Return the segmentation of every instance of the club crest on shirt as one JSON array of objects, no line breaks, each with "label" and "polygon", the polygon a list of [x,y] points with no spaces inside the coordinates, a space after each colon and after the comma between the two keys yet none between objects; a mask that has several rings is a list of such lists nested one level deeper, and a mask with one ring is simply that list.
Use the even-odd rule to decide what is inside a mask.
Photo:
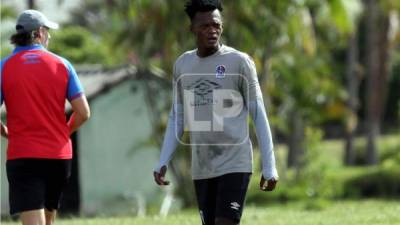
[{"label": "club crest on shirt", "polygon": [[225,73],[226,69],[224,65],[218,65],[216,68],[216,78],[218,79],[225,78]]}]

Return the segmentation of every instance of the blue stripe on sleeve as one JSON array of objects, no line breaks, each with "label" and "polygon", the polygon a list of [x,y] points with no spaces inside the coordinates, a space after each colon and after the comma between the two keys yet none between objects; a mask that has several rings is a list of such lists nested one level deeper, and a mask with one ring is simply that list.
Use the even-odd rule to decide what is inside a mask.
[{"label": "blue stripe on sleeve", "polygon": [[77,74],[75,70],[69,61],[65,59],[60,57],[63,61],[67,68],[68,72],[68,76],[69,76],[68,80],[67,95],[68,100],[71,101],[83,95],[83,88]]}]

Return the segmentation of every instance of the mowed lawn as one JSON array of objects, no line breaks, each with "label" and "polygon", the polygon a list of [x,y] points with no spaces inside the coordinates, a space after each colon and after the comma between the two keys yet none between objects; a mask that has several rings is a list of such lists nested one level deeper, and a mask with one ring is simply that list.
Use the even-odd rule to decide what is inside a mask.
[{"label": "mowed lawn", "polygon": [[[328,203],[324,209],[318,210],[306,210],[303,203],[291,203],[284,205],[277,205],[262,207],[256,207],[248,206],[245,211],[241,225],[246,225],[339,225],[400,225],[400,201],[364,200],[362,201],[340,201],[332,203]],[[136,217],[94,218],[77,218],[60,220],[55,223],[58,225],[200,225],[200,221],[197,212],[193,210],[174,214],[164,218],[158,216]],[[2,221],[1,224],[8,225],[16,225],[19,223]]]}]

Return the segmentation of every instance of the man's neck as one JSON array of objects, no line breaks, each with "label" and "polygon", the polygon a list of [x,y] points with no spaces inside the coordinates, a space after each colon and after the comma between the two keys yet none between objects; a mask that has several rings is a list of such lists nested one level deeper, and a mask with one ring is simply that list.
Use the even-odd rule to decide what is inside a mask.
[{"label": "man's neck", "polygon": [[221,45],[222,44],[218,44],[215,48],[202,48],[204,49],[198,48],[197,53],[198,56],[202,58],[207,57],[214,54],[216,52],[220,49]]},{"label": "man's neck", "polygon": [[42,43],[40,39],[37,39],[33,41],[33,45],[40,45],[44,47],[45,48],[47,48],[47,46],[46,46]]}]

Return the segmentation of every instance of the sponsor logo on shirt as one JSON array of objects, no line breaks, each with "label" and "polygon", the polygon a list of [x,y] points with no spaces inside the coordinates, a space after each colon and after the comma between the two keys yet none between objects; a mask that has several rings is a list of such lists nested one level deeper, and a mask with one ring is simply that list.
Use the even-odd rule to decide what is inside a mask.
[{"label": "sponsor logo on shirt", "polygon": [[214,89],[218,89],[221,88],[221,85],[212,81],[206,79],[200,78],[188,87],[187,89],[192,90],[198,96],[203,97],[208,94],[212,93]]},{"label": "sponsor logo on shirt", "polygon": [[196,95],[204,98],[207,95],[213,92],[214,89],[218,89],[221,88],[221,85],[215,82],[211,81],[210,80],[201,78],[202,79],[199,79],[190,85],[187,89],[192,90]]},{"label": "sponsor logo on shirt", "polygon": [[23,64],[36,64],[40,63],[40,56],[36,54],[26,54],[22,56],[23,60],[24,60]]},{"label": "sponsor logo on shirt", "polygon": [[187,89],[193,92],[198,98],[194,99],[194,101],[190,103],[192,106],[196,106],[211,105],[215,104],[212,97],[212,94],[215,89],[219,89],[223,86],[215,82],[211,81],[207,79],[200,78],[185,89]]},{"label": "sponsor logo on shirt", "polygon": [[216,78],[219,79],[225,78],[225,75],[226,69],[224,65],[218,65],[216,68]]}]

